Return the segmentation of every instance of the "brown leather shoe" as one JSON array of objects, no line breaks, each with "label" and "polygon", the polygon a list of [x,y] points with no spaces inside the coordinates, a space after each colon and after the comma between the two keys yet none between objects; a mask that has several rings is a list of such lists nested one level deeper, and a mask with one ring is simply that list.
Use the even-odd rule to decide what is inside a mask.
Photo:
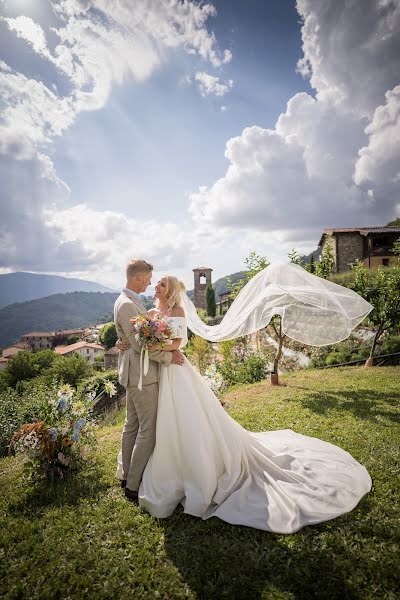
[{"label": "brown leather shoe", "polygon": [[130,501],[134,503],[138,504],[138,492],[136,491],[131,490],[126,487],[125,486],[125,490],[124,490],[126,498]]}]

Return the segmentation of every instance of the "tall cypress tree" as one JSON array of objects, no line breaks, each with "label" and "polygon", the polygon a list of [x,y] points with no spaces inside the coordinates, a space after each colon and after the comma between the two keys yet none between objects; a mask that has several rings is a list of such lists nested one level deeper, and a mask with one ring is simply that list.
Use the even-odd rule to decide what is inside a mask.
[{"label": "tall cypress tree", "polygon": [[315,266],[314,257],[313,253],[312,253],[310,261],[309,272],[313,274],[314,272],[315,274]]},{"label": "tall cypress tree", "polygon": [[211,317],[215,317],[216,315],[216,304],[215,291],[211,283],[207,286],[206,293],[207,315]]}]

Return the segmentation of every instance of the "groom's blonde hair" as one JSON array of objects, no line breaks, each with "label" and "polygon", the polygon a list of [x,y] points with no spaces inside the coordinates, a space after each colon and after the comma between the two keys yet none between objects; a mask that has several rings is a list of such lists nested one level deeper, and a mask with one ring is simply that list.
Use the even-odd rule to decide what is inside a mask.
[{"label": "groom's blonde hair", "polygon": [[127,279],[133,278],[137,275],[147,273],[153,271],[153,265],[149,263],[143,259],[131,259],[128,263],[126,269],[126,275]]}]

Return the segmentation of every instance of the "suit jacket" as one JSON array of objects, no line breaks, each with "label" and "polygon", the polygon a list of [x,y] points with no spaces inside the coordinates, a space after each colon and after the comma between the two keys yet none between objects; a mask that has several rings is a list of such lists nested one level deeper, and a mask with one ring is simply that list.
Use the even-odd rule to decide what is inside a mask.
[{"label": "suit jacket", "polygon": [[[119,353],[118,359],[119,381],[124,387],[131,386],[137,386],[139,382],[140,372],[140,354],[141,348],[132,331],[132,324],[130,319],[140,314],[146,314],[146,309],[133,294],[123,291],[117,299],[114,306],[114,320],[118,336],[124,340],[130,342],[130,348],[126,351]],[[149,354],[149,368],[146,376],[143,375],[143,385],[147,385],[158,382],[159,376],[159,363],[167,367],[171,362],[172,356],[172,352],[156,351],[151,351]]]}]

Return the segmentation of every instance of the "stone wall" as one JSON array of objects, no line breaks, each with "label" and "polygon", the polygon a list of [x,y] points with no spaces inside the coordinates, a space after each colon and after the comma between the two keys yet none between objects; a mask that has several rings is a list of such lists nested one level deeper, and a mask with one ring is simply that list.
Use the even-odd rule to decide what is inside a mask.
[{"label": "stone wall", "polygon": [[363,258],[363,236],[356,232],[354,233],[344,233],[336,234],[336,269],[338,273],[349,271],[351,267],[351,263],[354,263],[357,259],[362,260]]},{"label": "stone wall", "polygon": [[398,260],[396,256],[392,255],[390,256],[371,256],[369,260],[367,256],[367,258],[364,258],[364,263],[367,268],[375,269],[383,266],[383,259],[387,259],[389,263],[388,266],[392,267],[398,264]]}]

